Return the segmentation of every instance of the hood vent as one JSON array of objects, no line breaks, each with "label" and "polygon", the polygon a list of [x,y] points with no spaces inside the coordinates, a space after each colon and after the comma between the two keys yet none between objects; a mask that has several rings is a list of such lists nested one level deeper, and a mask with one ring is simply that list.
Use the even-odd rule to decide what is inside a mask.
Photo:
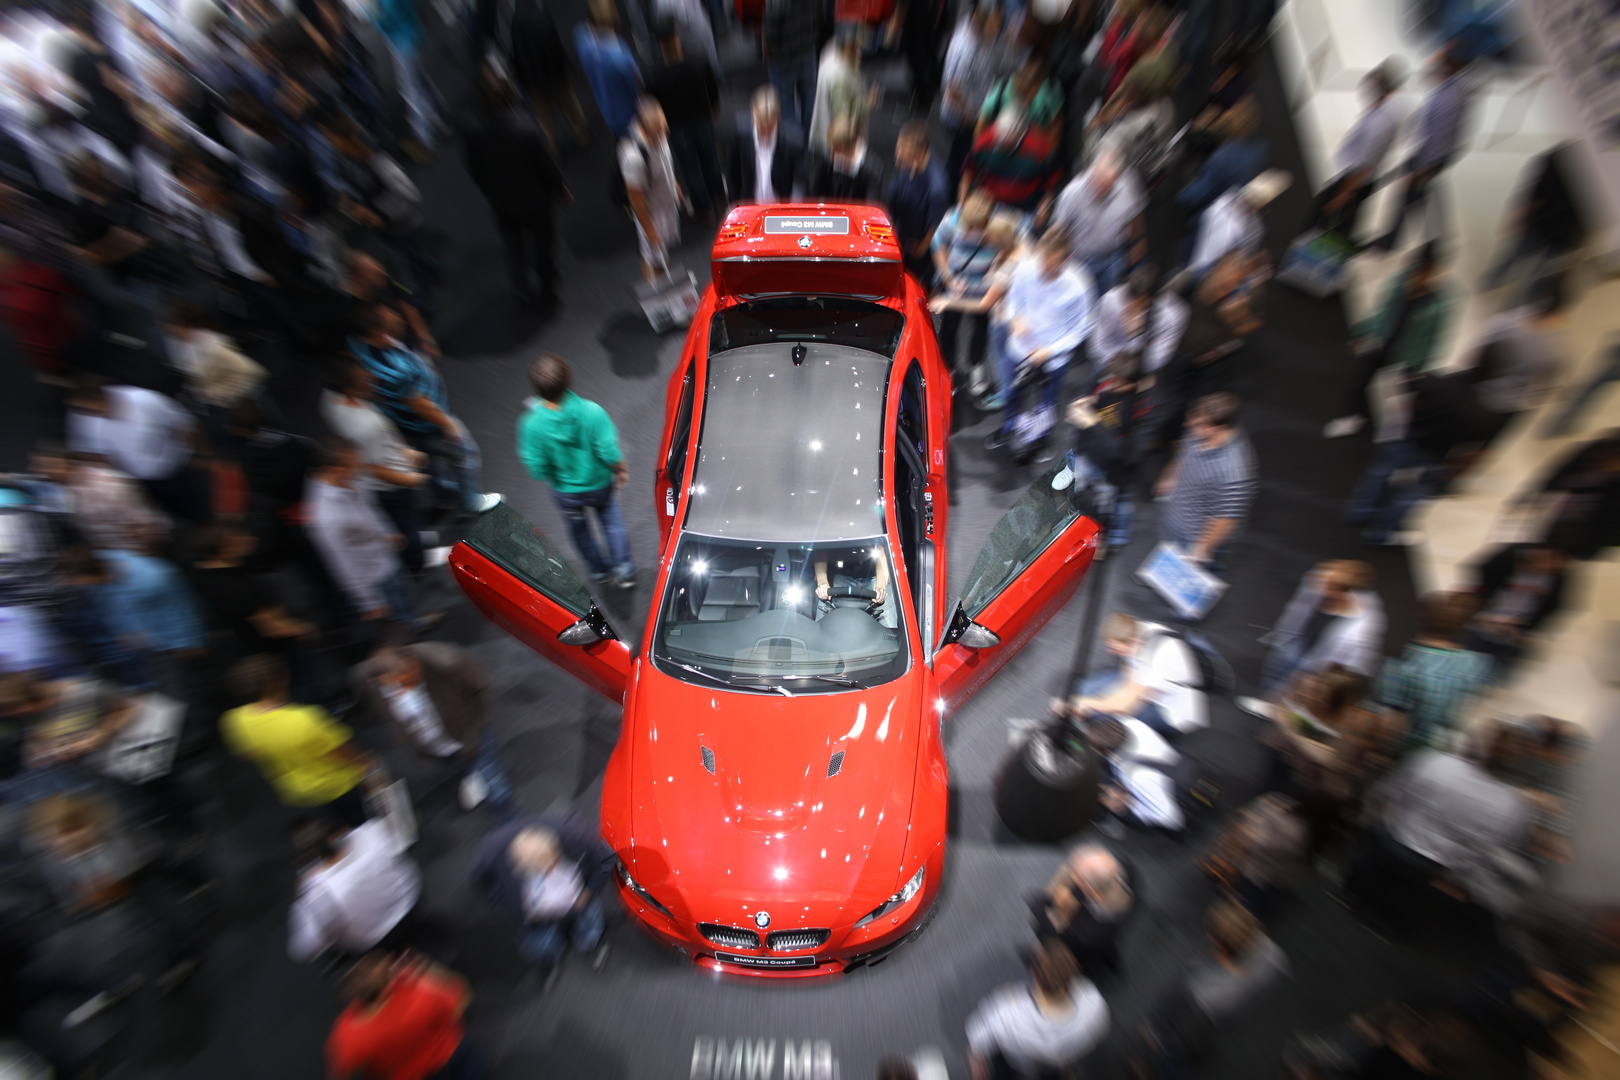
[{"label": "hood vent", "polygon": [[841,770],[845,757],[845,751],[841,750],[832,754],[828,766],[826,776],[829,778],[835,777]]},{"label": "hood vent", "polygon": [[713,775],[716,773],[716,761],[714,753],[711,749],[706,746],[700,746],[702,764],[706,771]]}]

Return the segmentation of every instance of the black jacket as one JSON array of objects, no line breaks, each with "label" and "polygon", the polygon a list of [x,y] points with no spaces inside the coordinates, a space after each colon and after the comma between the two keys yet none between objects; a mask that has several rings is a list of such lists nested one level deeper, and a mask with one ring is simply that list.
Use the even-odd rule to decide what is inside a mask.
[{"label": "black jacket", "polygon": [[463,156],[465,167],[498,216],[538,223],[549,222],[551,206],[564,189],[563,176],[536,122],[527,114],[515,109],[493,115],[482,109],[469,114],[463,121]]},{"label": "black jacket", "polygon": [[853,174],[842,173],[834,168],[830,157],[813,153],[807,158],[804,170],[804,191],[807,199],[860,202],[880,202],[884,196],[884,177],[870,153],[864,158],[857,172]]},{"label": "black jacket", "polygon": [[[1526,545],[1510,545],[1501,546],[1477,568],[1479,582],[1478,593],[1482,610],[1488,609],[1497,595],[1512,579],[1516,566],[1518,551]],[[1532,631],[1562,607],[1567,572],[1561,571],[1553,575],[1553,580],[1537,606],[1520,628],[1524,632]]]},{"label": "black jacket", "polygon": [[[753,202],[756,188],[756,147],[752,122],[750,118],[736,130],[727,172],[727,184],[730,202]],[[771,168],[773,189],[779,201],[790,199],[802,158],[802,136],[796,128],[784,123],[779,125]]]},{"label": "black jacket", "polygon": [[520,927],[526,922],[523,905],[522,886],[509,861],[508,848],[519,832],[532,826],[546,826],[558,835],[562,859],[577,866],[585,887],[595,896],[601,896],[609,882],[611,853],[597,835],[576,821],[534,816],[520,819],[494,829],[478,845],[469,874],[470,882],[497,909]]}]

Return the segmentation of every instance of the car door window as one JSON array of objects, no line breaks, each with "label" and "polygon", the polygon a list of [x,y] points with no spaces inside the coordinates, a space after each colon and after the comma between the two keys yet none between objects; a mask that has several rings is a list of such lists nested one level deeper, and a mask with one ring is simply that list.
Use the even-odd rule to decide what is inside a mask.
[{"label": "car door window", "polygon": [[975,618],[1082,515],[1082,508],[1072,484],[1063,491],[1052,490],[1051,480],[1066,463],[1060,458],[1042,474],[997,523],[969,573],[961,603],[968,618]]},{"label": "car door window", "polygon": [[577,617],[583,618],[592,610],[592,600],[584,584],[568,565],[562,553],[514,509],[503,502],[480,516],[464,540],[469,546]]},{"label": "car door window", "polygon": [[683,387],[674,422],[672,439],[665,465],[665,472],[669,483],[678,487],[682,481],[689,448],[694,389],[692,375],[690,367],[683,381]]},{"label": "car door window", "polygon": [[904,380],[898,406],[894,439],[894,490],[896,521],[903,561],[910,581],[917,610],[921,610],[925,575],[920,557],[921,547],[925,541],[923,501],[926,484],[926,421],[923,409],[923,382],[919,366],[913,363]]}]

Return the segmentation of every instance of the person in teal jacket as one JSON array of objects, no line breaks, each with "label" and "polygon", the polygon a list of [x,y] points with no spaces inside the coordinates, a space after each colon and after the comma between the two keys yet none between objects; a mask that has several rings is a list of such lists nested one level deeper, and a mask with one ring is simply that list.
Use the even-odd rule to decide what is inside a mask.
[{"label": "person in teal jacket", "polygon": [[[546,353],[532,363],[529,376],[535,393],[518,423],[516,452],[529,475],[552,486],[555,502],[567,520],[573,541],[596,583],[609,582],[621,588],[634,588],[635,571],[615,491],[629,478],[614,425],[603,406],[580,397],[571,390],[571,369],[561,357]],[[609,547],[604,556],[589,526],[588,512],[594,512]]]},{"label": "person in teal jacket", "polygon": [[1442,282],[1443,267],[1436,244],[1431,242],[1418,249],[1411,263],[1391,277],[1379,309],[1352,328],[1350,344],[1352,353],[1361,358],[1361,370],[1349,390],[1344,413],[1327,424],[1323,434],[1330,439],[1354,434],[1364,426],[1368,416],[1367,391],[1378,371],[1392,366],[1406,376],[1415,375],[1427,369],[1435,360],[1451,321],[1454,298]]}]

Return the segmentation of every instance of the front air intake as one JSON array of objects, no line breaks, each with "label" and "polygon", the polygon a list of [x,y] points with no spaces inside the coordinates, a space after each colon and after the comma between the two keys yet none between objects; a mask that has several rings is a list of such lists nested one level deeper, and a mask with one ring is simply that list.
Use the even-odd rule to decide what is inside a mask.
[{"label": "front air intake", "polygon": [[799,951],[816,948],[824,944],[830,936],[830,929],[801,929],[774,932],[768,935],[767,947],[774,951]]},{"label": "front air intake", "polygon": [[725,948],[738,949],[757,949],[760,945],[759,935],[752,930],[715,924],[699,923],[698,930],[706,939]]},{"label": "front air intake", "polygon": [[840,750],[832,754],[828,766],[826,776],[830,779],[840,773],[845,757],[845,751]]}]

